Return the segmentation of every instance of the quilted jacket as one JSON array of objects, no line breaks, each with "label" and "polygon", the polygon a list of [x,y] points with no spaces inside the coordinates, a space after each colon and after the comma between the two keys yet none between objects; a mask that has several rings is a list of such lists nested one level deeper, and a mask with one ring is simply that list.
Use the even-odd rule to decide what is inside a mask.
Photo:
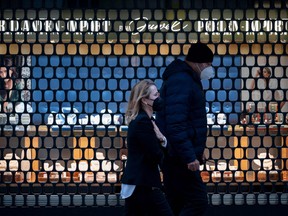
[{"label": "quilted jacket", "polygon": [[160,90],[160,94],[165,103],[165,107],[161,112],[157,112],[156,117],[160,130],[164,133],[168,141],[168,155],[177,159],[187,164],[197,159],[202,163],[202,157],[206,143],[207,129],[207,122],[205,104],[205,96],[199,75],[184,61],[177,59],[170,64],[163,73],[163,83]]}]

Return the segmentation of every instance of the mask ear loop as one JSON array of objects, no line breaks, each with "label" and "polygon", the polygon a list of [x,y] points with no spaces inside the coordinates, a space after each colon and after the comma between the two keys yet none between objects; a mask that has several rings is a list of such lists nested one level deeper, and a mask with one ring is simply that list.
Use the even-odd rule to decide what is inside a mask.
[{"label": "mask ear loop", "polygon": [[141,103],[145,105],[147,105],[147,104],[146,100],[144,103],[144,98],[141,98]]},{"label": "mask ear loop", "polygon": [[199,73],[200,75],[202,71],[199,66],[199,63],[196,63],[196,65]]},{"label": "mask ear loop", "polygon": [[[140,102],[144,104],[147,106],[153,107],[154,106],[149,104],[149,103],[142,101]],[[151,98],[146,98],[146,99],[154,101],[155,100],[149,99]],[[143,98],[142,97],[142,99],[143,99]]]}]

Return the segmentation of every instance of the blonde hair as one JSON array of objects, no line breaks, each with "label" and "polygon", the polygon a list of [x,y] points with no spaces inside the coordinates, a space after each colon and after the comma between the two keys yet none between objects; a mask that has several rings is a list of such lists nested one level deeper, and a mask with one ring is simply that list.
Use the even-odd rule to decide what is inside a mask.
[{"label": "blonde hair", "polygon": [[141,81],[134,86],[131,91],[130,98],[129,98],[127,110],[125,115],[127,124],[129,125],[130,122],[136,118],[138,114],[141,107],[142,107],[141,100],[143,98],[147,98],[151,92],[150,87],[151,86],[156,84],[152,81],[148,79]]}]

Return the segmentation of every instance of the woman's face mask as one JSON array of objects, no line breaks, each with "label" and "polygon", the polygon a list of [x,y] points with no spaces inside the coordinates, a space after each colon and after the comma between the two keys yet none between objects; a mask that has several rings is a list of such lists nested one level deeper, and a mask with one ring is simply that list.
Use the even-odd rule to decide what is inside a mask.
[{"label": "woman's face mask", "polygon": [[[152,107],[153,111],[160,111],[162,110],[164,106],[164,102],[163,99],[162,99],[159,97],[158,96],[155,100],[149,99],[149,100],[153,101],[153,103]],[[150,104],[147,105],[151,106]]]},{"label": "woman's face mask", "polygon": [[200,76],[201,80],[207,80],[213,77],[214,77],[215,73],[213,67],[211,66],[209,66],[205,68],[201,71]]},{"label": "woman's face mask", "polygon": [[153,111],[161,111],[162,110],[164,106],[164,102],[163,99],[162,99],[159,97],[154,100],[152,108],[153,108]]}]

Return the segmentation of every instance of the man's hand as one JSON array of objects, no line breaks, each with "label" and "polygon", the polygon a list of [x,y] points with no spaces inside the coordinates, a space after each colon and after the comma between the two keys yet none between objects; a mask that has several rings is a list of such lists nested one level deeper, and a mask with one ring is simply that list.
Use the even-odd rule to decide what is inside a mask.
[{"label": "man's hand", "polygon": [[200,164],[198,160],[196,158],[196,160],[187,164],[188,169],[192,171],[196,171],[200,169]]}]

